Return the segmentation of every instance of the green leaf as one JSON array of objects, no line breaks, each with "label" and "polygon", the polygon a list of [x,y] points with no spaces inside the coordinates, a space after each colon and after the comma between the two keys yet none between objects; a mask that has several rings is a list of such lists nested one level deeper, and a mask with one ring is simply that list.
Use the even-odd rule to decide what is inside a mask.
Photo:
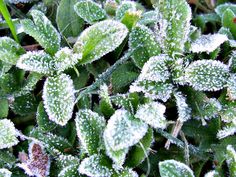
[{"label": "green leaf", "polygon": [[123,109],[120,109],[115,112],[111,117],[108,122],[107,126],[104,132],[104,138],[106,138],[106,140],[109,146],[115,151],[130,147],[139,142],[140,139],[146,134],[148,127],[145,123],[136,118],[131,114],[127,111]]},{"label": "green leaf", "polygon": [[12,66],[13,65],[2,61],[0,61],[0,80],[11,68]]},{"label": "green leaf", "polygon": [[6,118],[8,115],[9,106],[8,101],[7,99],[0,99],[0,120],[2,118]]},{"label": "green leaf", "polygon": [[62,169],[58,175],[58,177],[72,177],[73,176],[80,177],[80,175],[78,173],[78,166],[80,165],[72,165],[68,166],[64,168],[63,167],[63,171]]},{"label": "green leaf", "polygon": [[234,12],[236,15],[236,5],[232,3],[225,3],[220,5],[218,5],[215,9],[215,11],[221,18],[226,10],[230,10]]},{"label": "green leaf", "polygon": [[145,136],[141,139],[140,143],[136,145],[131,148],[128,154],[128,156],[126,160],[125,165],[129,167],[135,167],[142,163],[145,159],[147,154],[148,154],[152,143],[153,143],[154,139],[153,134],[153,130],[150,128],[149,128]]},{"label": "green leaf", "polygon": [[160,44],[164,45],[162,47],[165,53],[167,53],[171,55],[177,53],[183,53],[184,49],[184,45],[187,40],[189,32],[190,32],[190,22],[192,14],[191,13],[191,9],[186,0],[173,0],[169,1],[157,0],[154,6],[159,13],[160,15],[159,26],[160,24],[160,29],[157,29],[157,37],[160,41]]},{"label": "green leaf", "polygon": [[142,68],[142,67],[146,61],[148,61],[149,58],[160,54],[161,51],[160,50],[159,43],[157,42],[153,33],[150,29],[143,25],[136,25],[132,30],[129,36],[129,46],[132,50],[133,49],[137,48],[132,56],[132,58],[135,64],[140,68]]},{"label": "green leaf", "polygon": [[68,75],[64,74],[54,77],[48,77],[44,85],[43,92],[43,100],[44,106],[49,117],[49,119],[58,124],[62,126],[66,125],[69,120],[70,120],[72,116],[75,98],[74,94],[75,90],[74,89],[73,82]]},{"label": "green leaf", "polygon": [[98,21],[105,19],[107,15],[106,16],[106,11],[100,7],[100,5],[95,2],[94,2],[90,0],[81,0],[74,5],[74,9],[78,16],[80,16],[82,19],[90,24],[92,24]]},{"label": "green leaf", "polygon": [[102,134],[106,124],[105,119],[101,116],[94,112],[88,109],[82,109],[77,113],[75,121],[76,123],[77,134],[82,145],[86,152],[91,155],[97,153],[98,150],[101,144],[101,140]]},{"label": "green leaf", "polygon": [[116,175],[118,176],[114,175],[114,177],[138,177],[138,174],[134,171],[132,169],[126,168],[124,169],[120,172]]},{"label": "green leaf", "polygon": [[11,152],[6,149],[5,150],[1,150],[0,153],[0,167],[12,168],[15,164],[17,160],[15,156],[14,156],[12,152]]},{"label": "green leaf", "polygon": [[234,74],[232,74],[228,80],[227,85],[227,95],[229,98],[229,100],[236,100],[236,75]]},{"label": "green leaf", "polygon": [[132,1],[122,1],[122,2],[118,8],[117,7],[116,14],[116,19],[121,20],[127,11],[135,11],[137,10],[136,5],[136,3]]},{"label": "green leaf", "polygon": [[167,126],[167,121],[164,115],[165,111],[166,111],[166,107],[162,104],[157,102],[151,102],[141,105],[139,105],[137,112],[136,111],[135,117],[140,119],[144,121],[144,122],[148,124],[152,127],[154,128],[158,128],[165,129]]},{"label": "green leaf", "polygon": [[166,161],[159,162],[159,168],[161,177],[171,177],[194,177],[193,171],[186,165],[180,162],[173,160],[164,160]]},{"label": "green leaf", "polygon": [[24,29],[25,33],[26,33],[31,36],[36,40],[37,40],[42,47],[50,54],[52,55],[56,53],[59,50],[60,46],[61,39],[59,34],[55,28],[45,15],[41,12],[37,10],[33,10],[32,9],[31,14],[33,18],[33,21],[32,21],[28,19],[22,20],[22,25]]},{"label": "green leaf", "polygon": [[222,44],[226,41],[228,41],[228,37],[226,35],[220,34],[211,34],[209,35],[203,35],[201,36],[192,43],[191,42],[191,46],[190,50],[195,53],[207,52],[208,54],[216,50]]},{"label": "green leaf", "polygon": [[0,60],[1,60],[6,63],[10,64],[15,65],[20,56],[21,55],[25,53],[25,50],[16,42],[12,39],[8,37],[1,37],[0,40]]},{"label": "green leaf", "polygon": [[88,176],[99,177],[103,176],[106,177],[111,177],[111,176],[113,172],[110,167],[111,167],[109,160],[108,162],[105,156],[101,155],[98,155],[96,154],[84,159],[81,163],[79,167],[79,172]]},{"label": "green leaf", "polygon": [[17,131],[14,126],[14,125],[10,120],[6,119],[2,119],[1,121],[0,119],[0,149],[9,148],[19,143],[18,139],[16,138],[17,136]]},{"label": "green leaf", "polygon": [[57,14],[56,19],[57,25],[62,35],[66,37],[76,37],[82,32],[84,25],[84,21],[79,17],[78,16],[74,10],[74,5],[79,1],[75,0],[61,0],[59,5],[57,9]]},{"label": "green leaf", "polygon": [[236,176],[236,152],[232,145],[228,145],[226,149],[227,157],[227,163],[229,167],[230,175],[230,176],[234,177],[232,176]]},{"label": "green leaf", "polygon": [[234,21],[234,20],[236,17],[236,11],[235,14],[232,10],[228,9],[224,12],[222,19],[222,26],[228,28],[229,28],[230,31],[234,37],[235,39],[236,37],[236,25]]},{"label": "green leaf", "polygon": [[229,77],[229,70],[228,66],[224,64],[219,61],[207,60],[200,60],[192,63],[186,68],[185,73],[185,78],[187,83],[195,89],[197,90],[204,91],[215,91],[223,89],[226,85],[227,81]]},{"label": "green leaf", "polygon": [[101,58],[101,57],[114,50],[121,44],[127,35],[128,33],[128,29],[121,23],[116,21],[110,20],[104,20],[106,21],[99,22],[91,26],[82,32],[74,46],[74,52],[77,53],[82,53],[82,60],[80,60],[80,64],[83,64],[90,63]]},{"label": "green leaf", "polygon": [[144,25],[154,24],[159,20],[159,16],[157,11],[153,10],[146,12],[142,14],[141,18],[138,23]]},{"label": "green leaf", "polygon": [[53,122],[49,120],[48,116],[43,106],[43,104],[41,101],[39,105],[38,105],[36,117],[38,127],[44,132],[49,132],[56,128],[57,125]]},{"label": "green leaf", "polygon": [[36,51],[30,52],[32,51],[25,53],[27,54],[22,55],[18,61],[16,66],[21,69],[28,71],[31,71],[36,72],[42,74],[51,74],[53,71],[54,66],[53,59],[50,55],[46,53],[42,50],[40,51]]},{"label": "green leaf", "polygon": [[11,177],[12,173],[12,172],[7,169],[3,168],[1,168],[0,171],[0,177]]}]

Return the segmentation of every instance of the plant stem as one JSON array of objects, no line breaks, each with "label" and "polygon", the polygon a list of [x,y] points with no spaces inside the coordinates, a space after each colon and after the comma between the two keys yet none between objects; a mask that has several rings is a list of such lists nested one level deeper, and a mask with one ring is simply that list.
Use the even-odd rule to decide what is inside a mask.
[{"label": "plant stem", "polygon": [[15,40],[15,41],[19,43],[19,41],[17,35],[15,26],[13,22],[12,21],[11,16],[4,1],[5,0],[0,0],[0,10],[4,18],[8,25]]}]

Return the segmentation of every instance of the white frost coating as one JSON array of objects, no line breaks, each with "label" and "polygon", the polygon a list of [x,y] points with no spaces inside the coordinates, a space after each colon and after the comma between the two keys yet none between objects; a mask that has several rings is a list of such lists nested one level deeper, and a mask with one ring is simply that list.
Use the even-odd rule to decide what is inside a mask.
[{"label": "white frost coating", "polygon": [[191,44],[190,50],[195,53],[205,52],[209,53],[214,51],[215,50],[222,44],[226,41],[228,41],[228,37],[226,35],[220,34],[210,34],[208,35],[203,35],[201,36],[197,39]]},{"label": "white frost coating", "polygon": [[58,175],[58,177],[64,177],[69,176],[67,177],[71,176],[69,177],[74,177],[78,176],[78,165],[69,165],[71,166],[64,167],[60,172]]},{"label": "white frost coating", "polygon": [[147,124],[146,124],[140,120],[135,118],[127,111],[123,109],[120,109],[115,112],[111,117],[108,122],[107,126],[104,132],[104,137],[106,138],[107,142],[112,149],[115,150],[119,150],[130,147],[139,142],[139,141],[146,133],[148,128]]},{"label": "white frost coating", "polygon": [[235,132],[236,134],[236,125],[228,125],[230,126],[225,126],[223,129],[218,131],[217,136],[219,139],[222,139],[226,137],[234,134]]},{"label": "white frost coating", "polygon": [[53,67],[54,63],[53,64],[53,59],[50,55],[46,53],[42,50],[40,51],[34,51],[32,52],[30,51],[20,57],[20,58],[17,62],[16,66],[21,69],[28,71],[32,71],[34,72],[46,74],[50,74],[53,70],[52,71]]},{"label": "white frost coating", "polygon": [[224,88],[226,85],[229,75],[229,67],[221,62],[220,61],[210,60],[199,60],[190,64],[185,71],[185,78],[187,83],[195,89],[197,90],[204,91],[217,91]]},{"label": "white frost coating", "polygon": [[61,75],[54,77],[48,77],[44,85],[43,92],[43,101],[45,109],[49,117],[49,119],[58,124],[62,126],[66,125],[66,123],[70,120],[72,116],[75,98],[74,94],[75,90],[73,84],[73,82],[70,77],[65,74],[61,74]]},{"label": "white frost coating", "polygon": [[15,4],[22,3],[27,3],[37,1],[39,0],[6,0],[7,2]]},{"label": "white frost coating", "polygon": [[236,162],[236,152],[233,146],[232,145],[228,145],[226,149],[227,151],[227,155],[226,159],[228,160],[226,160],[229,167],[230,172],[230,176],[236,176],[236,168],[235,170]]},{"label": "white frost coating", "polygon": [[106,125],[106,121],[105,121],[104,117],[100,116],[99,114],[88,109],[82,109],[77,113],[75,121],[76,123],[77,136],[78,136],[81,143],[83,147],[87,152],[87,153],[92,154],[96,153],[97,149],[98,149],[101,142],[102,134],[104,129]]},{"label": "white frost coating", "polygon": [[6,119],[2,119],[1,121],[0,119],[0,149],[9,148],[15,145],[19,142],[17,138],[16,139],[17,135],[17,131],[14,126],[14,125],[10,120]]},{"label": "white frost coating", "polygon": [[236,74],[232,74],[228,81],[227,86],[228,86],[227,89],[227,96],[228,96],[230,100],[236,100]]},{"label": "white frost coating", "polygon": [[[171,177],[176,175],[174,174],[178,174],[178,176],[185,177],[194,177],[193,171],[186,165],[183,163],[179,162],[175,160],[164,160],[166,161],[159,162],[159,168],[161,176],[162,177]],[[175,173],[170,173],[173,171]]]},{"label": "white frost coating", "polygon": [[204,175],[204,177],[219,177],[219,173],[217,171],[213,170],[209,172]]},{"label": "white frost coating", "polygon": [[121,173],[119,173],[120,176],[125,177],[138,177],[138,174],[136,172],[129,168],[125,168]]},{"label": "white frost coating", "polygon": [[167,121],[164,115],[166,108],[163,104],[156,102],[151,102],[143,105],[139,105],[138,109],[135,115],[135,117],[140,119],[142,120],[151,126],[155,128],[159,128],[164,129],[167,127]]},{"label": "white frost coating", "polygon": [[95,177],[110,177],[112,174],[112,170],[107,167],[102,165],[101,162],[103,157],[100,155],[94,155],[84,159],[81,163],[79,167],[79,172],[88,176]]},{"label": "white frost coating", "polygon": [[12,173],[12,172],[7,169],[3,168],[1,168],[0,171],[0,176],[5,177],[11,177]]}]

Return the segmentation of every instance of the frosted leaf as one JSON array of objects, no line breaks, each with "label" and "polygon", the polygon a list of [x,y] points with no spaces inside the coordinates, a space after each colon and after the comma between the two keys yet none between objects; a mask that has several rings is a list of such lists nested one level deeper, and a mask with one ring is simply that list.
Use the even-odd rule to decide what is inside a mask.
[{"label": "frosted leaf", "polygon": [[78,177],[79,176],[78,171],[78,165],[71,165],[69,166],[68,166],[62,169],[58,175],[58,177]]},{"label": "frosted leaf", "polygon": [[106,101],[106,103],[108,103],[112,108],[112,105],[109,94],[109,89],[107,85],[106,84],[102,84],[104,85],[101,85],[99,93],[99,95],[102,99]]},{"label": "frosted leaf", "polygon": [[7,169],[3,168],[0,168],[0,177],[11,177],[12,173],[12,172]]},{"label": "frosted leaf", "polygon": [[236,37],[236,26],[234,21],[236,12],[231,11],[233,10],[228,9],[223,13],[222,22],[222,26],[228,28],[233,36],[235,39]]},{"label": "frosted leaf", "polygon": [[72,67],[78,63],[78,61],[82,59],[82,55],[81,53],[77,54],[73,54],[73,51],[68,48],[69,47],[64,47],[55,54],[54,63],[55,63],[54,66],[54,70],[56,70],[58,72],[62,72],[67,69]]},{"label": "frosted leaf", "polygon": [[135,115],[135,117],[140,119],[147,123],[148,124],[152,127],[154,128],[158,128],[165,129],[167,126],[167,121],[164,115],[165,111],[166,111],[166,107],[162,104],[157,102],[151,102],[143,105],[139,105],[138,109]]},{"label": "frosted leaf", "polygon": [[58,173],[58,177],[74,177],[79,176],[78,171],[78,169],[80,162],[78,158],[71,155],[60,155],[57,160],[58,165],[61,170],[59,174]]},{"label": "frosted leaf", "polygon": [[181,120],[179,121],[184,122],[190,119],[191,119],[191,109],[186,102],[186,97],[180,92],[176,92],[175,91],[174,96],[176,100],[177,107],[178,113],[178,120]]},{"label": "frosted leaf", "polygon": [[132,1],[122,1],[118,8],[117,7],[116,14],[116,18],[117,20],[121,20],[127,11],[136,11],[136,3]]},{"label": "frosted leaf", "polygon": [[226,155],[227,157],[227,161],[226,159],[229,168],[230,176],[236,176],[236,152],[232,145],[228,145],[226,149],[227,155]]},{"label": "frosted leaf", "polygon": [[33,19],[33,21],[26,19],[21,22],[25,32],[26,33],[34,38],[35,38],[35,40],[39,42],[39,43],[46,51],[52,55],[56,53],[59,49],[61,40],[60,35],[52,24],[45,15],[41,12],[37,10],[33,10],[29,13],[32,15]]},{"label": "frosted leaf", "polygon": [[143,25],[154,24],[159,21],[159,15],[157,11],[153,10],[143,13],[141,18],[138,23]]},{"label": "frosted leaf", "polygon": [[228,96],[230,100],[236,100],[236,75],[234,74],[232,74],[229,79],[227,83],[227,96]]},{"label": "frosted leaf", "polygon": [[213,170],[209,172],[204,175],[204,177],[219,177],[220,176],[218,172],[214,170]]},{"label": "frosted leaf", "polygon": [[96,154],[84,159],[81,163],[79,167],[79,172],[88,176],[95,177],[109,177],[111,176],[113,172],[107,165],[107,160],[104,156]]},{"label": "frosted leaf", "polygon": [[221,18],[223,16],[224,12],[228,9],[232,10],[236,15],[236,5],[232,3],[226,3],[218,5],[215,9],[215,11]]},{"label": "frosted leaf", "polygon": [[126,148],[118,150],[114,150],[112,149],[107,141],[108,141],[108,139],[104,133],[104,142],[106,150],[106,153],[108,157],[110,157],[118,168],[122,167],[122,165],[124,164],[126,157],[127,152],[128,154],[128,148]]},{"label": "frosted leaf", "polygon": [[101,58],[101,57],[114,50],[121,44],[127,35],[128,34],[128,30],[126,26],[119,22],[112,20],[105,20],[100,22],[99,22],[89,27],[82,32],[74,46],[74,52],[77,53],[82,53],[82,60],[80,60],[80,64],[83,64],[90,63]]},{"label": "frosted leaf", "polygon": [[88,153],[91,155],[97,153],[97,149],[98,151],[100,144],[101,146],[101,140],[103,131],[106,125],[106,122],[104,118],[96,113],[88,109],[82,109],[77,113],[75,121],[76,122],[76,126],[77,134],[81,143],[83,147],[86,151]]},{"label": "frosted leaf", "polygon": [[187,83],[195,89],[197,90],[204,91],[215,91],[223,89],[226,85],[227,81],[229,77],[229,70],[228,66],[224,64],[219,61],[207,60],[200,60],[192,63],[186,68],[185,73],[185,78]]},{"label": "frosted leaf", "polygon": [[65,74],[61,74],[61,75],[54,77],[48,77],[44,85],[43,92],[43,100],[44,106],[49,117],[49,119],[58,124],[62,126],[66,125],[69,120],[71,119],[73,111],[75,98],[74,94],[75,90],[74,89],[73,82],[70,77]]},{"label": "frosted leaf", "polygon": [[236,132],[236,125],[232,124],[228,124],[230,125],[226,125],[223,129],[218,131],[217,136],[220,140],[221,139],[235,134]]},{"label": "frosted leaf", "polygon": [[16,42],[12,39],[8,37],[0,37],[0,60],[9,64],[16,64],[18,59],[19,59],[20,55],[24,54],[25,52],[25,50]]},{"label": "frosted leaf", "polygon": [[138,177],[138,174],[136,172],[129,168],[126,168],[123,170],[116,176],[114,177]]},{"label": "frosted leaf", "polygon": [[143,92],[147,98],[148,97],[152,99],[152,100],[159,99],[165,102],[171,97],[171,94],[173,91],[174,86],[170,83],[157,82],[151,81],[141,81],[137,80],[130,86],[130,90],[128,90],[132,93],[133,92]]},{"label": "frosted leaf", "polygon": [[207,52],[208,53],[215,51],[218,47],[226,41],[228,41],[228,37],[226,35],[220,34],[211,34],[207,35],[203,35],[201,36],[192,43],[191,44],[190,50],[195,53]]},{"label": "frosted leaf", "polygon": [[230,58],[228,64],[230,68],[230,71],[234,73],[236,72],[236,51],[233,51],[231,55],[230,54]]},{"label": "frosted leaf", "polygon": [[29,156],[26,155],[28,154],[23,153],[19,154],[20,157],[24,156],[24,158],[20,158],[20,161],[21,159],[22,163],[17,165],[22,169],[24,169],[25,173],[30,176],[43,177],[49,176],[50,163],[50,159],[49,157],[44,150],[44,148],[41,143],[31,142],[29,145]]},{"label": "frosted leaf", "polygon": [[105,10],[97,3],[92,1],[93,0],[81,0],[74,5],[74,9],[78,16],[80,16],[82,19],[90,24],[92,24],[98,21],[105,19],[107,15],[106,14]]},{"label": "frosted leaf", "polygon": [[21,69],[28,71],[31,71],[43,74],[50,74],[53,72],[53,68],[54,64],[53,59],[50,55],[46,53],[42,50],[40,51],[34,51],[32,52],[30,51],[20,57],[20,58],[17,62],[16,66]]},{"label": "frosted leaf", "polygon": [[13,4],[24,3],[31,3],[29,2],[39,1],[37,0],[5,0],[8,2]]},{"label": "frosted leaf", "polygon": [[138,119],[137,119],[127,111],[123,109],[119,109],[113,114],[109,120],[104,132],[104,137],[105,137],[108,144],[114,151],[119,150],[130,147],[139,142],[139,141],[146,133],[148,128],[147,124],[146,124]]},{"label": "frosted leaf", "polygon": [[164,82],[170,78],[170,74],[168,68],[166,64],[166,61],[171,60],[167,55],[158,55],[160,56],[155,56],[150,58],[144,65],[142,69],[141,73],[138,79],[139,80],[145,80],[159,82]]},{"label": "frosted leaf", "polygon": [[159,162],[159,169],[161,177],[194,177],[193,171],[186,165],[183,163],[173,160],[164,160],[166,161]]},{"label": "frosted leaf", "polygon": [[18,139],[16,138],[17,136],[17,131],[14,126],[14,125],[10,120],[6,119],[2,119],[1,121],[0,119],[0,149],[9,148],[19,143]]},{"label": "frosted leaf", "polygon": [[129,48],[133,49],[137,48],[134,53],[133,52],[132,58],[137,66],[140,68],[141,68],[148,59],[153,56],[159,55],[161,51],[159,45],[159,43],[157,42],[153,33],[149,28],[143,25],[136,25],[132,30],[129,36]]},{"label": "frosted leaf", "polygon": [[154,6],[160,15],[159,23],[159,27],[156,30],[157,36],[157,40],[163,45],[162,47],[165,53],[167,53],[171,55],[175,53],[182,53],[184,50],[184,45],[187,40],[190,30],[190,21],[192,17],[191,9],[186,0],[173,0],[169,1],[157,0]]}]

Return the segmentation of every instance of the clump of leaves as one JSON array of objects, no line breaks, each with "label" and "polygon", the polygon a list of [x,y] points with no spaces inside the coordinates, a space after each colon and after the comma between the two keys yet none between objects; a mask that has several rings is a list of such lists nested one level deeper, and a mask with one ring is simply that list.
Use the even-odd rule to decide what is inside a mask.
[{"label": "clump of leaves", "polygon": [[[91,0],[52,0],[35,1],[25,0],[16,1],[8,0],[7,4],[12,18],[8,17],[7,23],[1,20],[1,34],[5,34],[0,40],[0,176],[34,176],[41,177],[52,176],[67,177],[78,176],[101,177],[135,177],[139,176],[188,177],[236,176],[236,136],[236,74],[236,5],[228,1],[197,1],[175,0],[128,1],[118,0],[95,1]],[[11,30],[13,38],[9,32],[7,24]],[[8,9],[4,8],[5,15]]]}]

